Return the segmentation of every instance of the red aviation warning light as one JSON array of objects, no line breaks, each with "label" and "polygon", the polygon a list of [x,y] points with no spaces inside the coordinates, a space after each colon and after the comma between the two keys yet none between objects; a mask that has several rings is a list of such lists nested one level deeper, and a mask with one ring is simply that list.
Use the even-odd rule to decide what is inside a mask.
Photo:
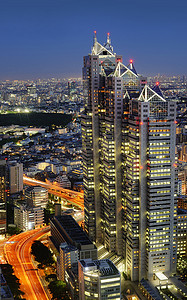
[{"label": "red aviation warning light", "polygon": [[159,82],[157,80],[156,85],[157,86],[159,86]]},{"label": "red aviation warning light", "polygon": [[132,64],[133,63],[133,59],[130,59],[130,63]]}]

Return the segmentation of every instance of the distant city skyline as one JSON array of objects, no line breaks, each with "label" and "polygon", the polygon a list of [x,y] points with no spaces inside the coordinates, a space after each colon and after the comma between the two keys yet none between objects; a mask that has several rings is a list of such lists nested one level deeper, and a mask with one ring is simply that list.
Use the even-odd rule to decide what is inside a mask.
[{"label": "distant city skyline", "polygon": [[0,64],[0,80],[19,80],[57,77],[61,78],[66,77],[81,77],[82,56],[89,52],[88,45],[92,44],[93,32],[96,29],[99,40],[105,41],[107,32],[110,32],[112,41],[117,47],[114,51],[123,55],[124,59],[124,64],[128,64],[130,59],[132,58],[136,67],[142,75],[151,76],[158,73],[169,75],[187,75],[187,42],[185,38],[185,30],[187,26],[186,15],[187,3],[183,0],[176,1],[158,0],[148,1],[128,0],[124,1],[118,0],[114,2],[110,0],[101,3],[97,0],[93,3],[82,0],[78,2],[74,0],[53,0],[55,1],[47,0],[6,0],[1,3],[0,17],[1,35]]}]

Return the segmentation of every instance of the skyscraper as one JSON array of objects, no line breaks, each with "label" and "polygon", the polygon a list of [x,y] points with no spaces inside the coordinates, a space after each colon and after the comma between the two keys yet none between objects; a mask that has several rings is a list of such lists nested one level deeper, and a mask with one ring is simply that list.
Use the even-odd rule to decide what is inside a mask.
[{"label": "skyscraper", "polygon": [[176,116],[175,102],[170,101],[166,101],[157,86],[152,89],[146,85],[137,100],[131,99],[129,103],[128,137],[129,151],[127,155],[125,172],[126,177],[125,192],[126,214],[126,260],[127,270],[130,274],[132,279],[145,278],[159,271],[164,272],[168,274],[175,270],[177,249],[176,244],[177,202],[176,203],[177,189],[176,181],[175,146]]},{"label": "skyscraper", "polygon": [[[109,34],[107,36],[107,43],[103,46],[98,42],[95,34],[92,53],[84,58],[83,79],[85,103],[85,113],[82,117],[83,160],[84,183],[85,203],[85,228],[91,239],[105,242],[105,246],[111,251],[116,251],[120,254],[122,253],[121,202],[122,179],[121,174],[122,155],[121,154],[122,132],[123,98],[123,90],[126,85],[133,89],[138,88],[140,83],[139,78],[135,71],[125,67],[122,63],[122,57],[115,54],[111,45]],[[122,84],[122,79],[118,73],[124,73],[124,84]]]},{"label": "skyscraper", "polygon": [[85,229],[91,239],[102,244],[109,250],[125,257],[127,271],[133,280],[140,280],[151,276],[158,271],[171,272],[175,269],[176,259],[176,206],[175,195],[176,191],[175,176],[175,130],[176,124],[175,103],[164,99],[158,84],[151,88],[147,84],[145,78],[137,74],[132,59],[127,67],[122,62],[122,57],[114,53],[109,34],[107,34],[107,42],[102,46],[97,40],[95,32],[93,49],[90,55],[84,57],[83,78],[85,105],[85,110],[82,117],[83,169],[84,179]]}]

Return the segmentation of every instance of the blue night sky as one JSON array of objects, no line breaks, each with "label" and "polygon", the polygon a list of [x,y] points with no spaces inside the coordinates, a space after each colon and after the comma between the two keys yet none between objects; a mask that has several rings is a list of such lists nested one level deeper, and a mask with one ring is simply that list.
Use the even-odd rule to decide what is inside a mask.
[{"label": "blue night sky", "polygon": [[0,80],[9,79],[29,79],[74,76],[81,76],[82,57],[90,52],[93,41],[93,30],[97,31],[98,41],[103,44],[106,39],[106,33],[110,32],[113,47],[116,53],[122,54],[124,63],[128,64],[129,59],[133,58],[137,72],[146,75],[164,74],[171,75],[187,75],[187,0],[181,0],[112,0],[88,1],[82,0],[0,0],[0,39],[1,43],[0,50]]}]

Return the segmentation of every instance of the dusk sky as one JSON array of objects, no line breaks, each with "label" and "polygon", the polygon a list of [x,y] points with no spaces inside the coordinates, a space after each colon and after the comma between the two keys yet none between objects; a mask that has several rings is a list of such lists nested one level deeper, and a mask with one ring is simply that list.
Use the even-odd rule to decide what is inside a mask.
[{"label": "dusk sky", "polygon": [[92,1],[76,0],[0,0],[0,80],[9,79],[31,79],[57,77],[81,76],[81,72],[83,56],[90,52],[93,41],[93,30],[97,31],[98,41],[103,44],[106,40],[106,33],[110,31],[113,48],[116,53],[123,55],[123,61],[126,65],[131,57],[138,72],[144,75],[155,75],[159,73],[169,75],[187,75],[187,0],[117,0],[113,1],[109,0]]}]

